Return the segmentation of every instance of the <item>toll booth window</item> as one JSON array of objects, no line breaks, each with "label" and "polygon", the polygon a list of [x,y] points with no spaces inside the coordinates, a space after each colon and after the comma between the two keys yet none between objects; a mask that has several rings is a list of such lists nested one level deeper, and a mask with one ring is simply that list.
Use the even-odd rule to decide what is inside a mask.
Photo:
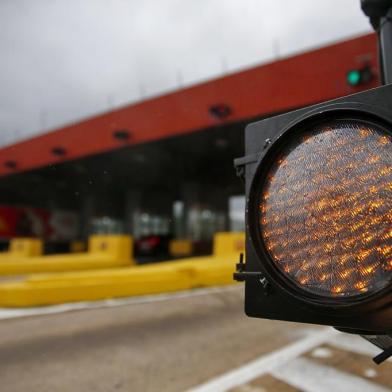
[{"label": "toll booth window", "polygon": [[110,217],[104,216],[105,217],[93,218],[90,223],[90,230],[91,234],[120,234],[124,233],[124,226],[122,221]]},{"label": "toll booth window", "polygon": [[138,211],[134,214],[133,221],[134,227],[133,232],[134,238],[139,238],[152,235],[161,236],[165,236],[170,235],[171,231],[170,218],[169,216],[153,214],[146,212],[142,212]]},{"label": "toll booth window", "polygon": [[226,225],[226,217],[224,211],[215,211],[209,208],[198,205],[190,207],[186,218],[186,222],[188,237],[194,241],[208,241],[212,240],[214,233],[221,231],[225,231]]}]

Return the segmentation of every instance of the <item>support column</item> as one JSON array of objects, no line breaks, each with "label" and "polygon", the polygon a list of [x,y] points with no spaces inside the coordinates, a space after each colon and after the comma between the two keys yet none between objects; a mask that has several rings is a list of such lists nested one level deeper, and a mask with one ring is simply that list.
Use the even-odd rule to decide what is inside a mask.
[{"label": "support column", "polygon": [[125,232],[137,237],[138,236],[136,224],[137,220],[137,215],[141,212],[142,206],[142,189],[131,189],[126,192],[125,200],[125,204],[124,221]]}]

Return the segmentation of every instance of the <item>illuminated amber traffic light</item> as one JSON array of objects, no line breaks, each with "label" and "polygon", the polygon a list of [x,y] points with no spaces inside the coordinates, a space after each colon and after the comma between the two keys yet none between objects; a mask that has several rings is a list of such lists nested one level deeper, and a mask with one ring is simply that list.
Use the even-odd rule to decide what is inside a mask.
[{"label": "illuminated amber traffic light", "polygon": [[246,129],[245,156],[236,160],[237,172],[244,177],[246,194],[246,261],[238,263],[235,279],[245,281],[245,309],[248,316],[308,323],[331,325],[340,329],[363,334],[392,334],[392,84],[262,120],[248,125]]},{"label": "illuminated amber traffic light", "polygon": [[392,140],[382,127],[364,121],[341,120],[326,122],[310,127],[291,139],[280,152],[266,176],[259,205],[260,232],[264,243],[278,271],[299,289],[323,297],[344,297],[365,296],[384,289],[390,282],[392,267]]}]

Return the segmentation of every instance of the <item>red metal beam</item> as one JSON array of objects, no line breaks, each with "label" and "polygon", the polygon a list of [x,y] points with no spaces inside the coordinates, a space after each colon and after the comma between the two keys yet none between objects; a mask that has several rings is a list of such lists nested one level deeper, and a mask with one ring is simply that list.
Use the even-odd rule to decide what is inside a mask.
[{"label": "red metal beam", "polygon": [[[374,33],[364,36],[263,65],[135,104],[71,125],[64,127],[20,143],[0,149],[0,176],[44,166],[66,160],[74,159],[122,147],[126,144],[136,144],[204,129],[225,122],[230,122],[287,110],[338,97],[359,91],[361,87],[353,88],[346,84],[346,70],[357,67],[366,62],[376,71],[377,67],[377,42]],[[225,120],[214,118],[209,112],[209,108],[217,104],[227,104],[232,110]],[[129,130],[131,136],[126,140],[120,140],[113,137],[113,133],[119,130]],[[53,148],[63,149],[62,154],[53,155]],[[374,87],[379,83],[375,80],[364,88]]]}]

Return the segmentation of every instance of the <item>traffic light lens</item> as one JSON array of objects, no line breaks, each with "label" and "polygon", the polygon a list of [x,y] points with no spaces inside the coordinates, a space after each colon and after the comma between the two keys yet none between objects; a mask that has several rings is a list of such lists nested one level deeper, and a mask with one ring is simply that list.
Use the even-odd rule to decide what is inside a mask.
[{"label": "traffic light lens", "polygon": [[362,296],[377,292],[390,284],[392,271],[392,139],[381,126],[361,120],[337,120],[315,126],[296,136],[286,145],[269,170],[261,192],[259,223],[263,242],[277,271],[298,287],[314,295],[331,298]]},{"label": "traffic light lens", "polygon": [[347,81],[349,85],[354,86],[358,85],[360,83],[361,77],[361,72],[358,70],[352,70],[347,73]]}]

